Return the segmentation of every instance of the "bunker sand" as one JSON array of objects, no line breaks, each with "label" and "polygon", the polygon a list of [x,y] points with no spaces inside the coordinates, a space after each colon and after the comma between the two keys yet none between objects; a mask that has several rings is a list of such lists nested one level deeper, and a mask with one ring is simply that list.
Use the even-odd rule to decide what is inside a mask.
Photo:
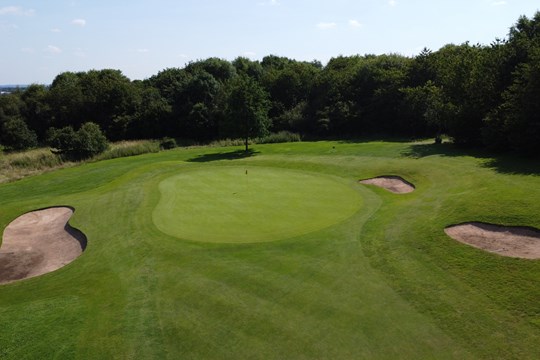
[{"label": "bunker sand", "polygon": [[27,213],[22,215],[10,223],[4,230],[2,244],[0,248],[0,284],[8,283],[41,275],[58,269],[71,262],[82,254],[86,246],[86,236],[81,232],[67,224],[75,209],[68,207],[53,207]]},{"label": "bunker sand", "polygon": [[467,223],[450,226],[445,229],[445,233],[454,239],[458,241],[483,250],[505,256],[529,259],[540,259],[540,230],[526,227],[509,227],[491,224],[476,222],[469,222]]},{"label": "bunker sand", "polygon": [[384,175],[386,176],[381,176],[364,180],[360,180],[360,183],[364,184],[373,185],[383,188],[391,192],[398,194],[409,193],[415,190],[415,186],[402,178],[398,176],[388,175]]}]

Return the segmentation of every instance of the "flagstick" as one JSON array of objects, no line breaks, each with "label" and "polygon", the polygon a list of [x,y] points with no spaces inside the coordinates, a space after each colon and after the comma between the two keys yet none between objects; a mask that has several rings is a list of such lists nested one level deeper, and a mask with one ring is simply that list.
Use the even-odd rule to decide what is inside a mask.
[{"label": "flagstick", "polygon": [[247,168],[245,172],[246,178],[246,182],[248,197],[249,195],[249,179],[248,172]]}]

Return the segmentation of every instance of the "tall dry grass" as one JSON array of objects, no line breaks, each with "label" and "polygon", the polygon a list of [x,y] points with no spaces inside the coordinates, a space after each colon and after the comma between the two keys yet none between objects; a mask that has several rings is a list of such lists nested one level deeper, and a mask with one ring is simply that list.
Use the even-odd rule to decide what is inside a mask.
[{"label": "tall dry grass", "polygon": [[0,151],[0,183],[10,182],[21,179],[28,176],[36,175],[57,169],[73,166],[81,163],[105,160],[114,158],[132,156],[160,151],[159,142],[152,140],[134,140],[132,141],[124,141],[110,144],[109,148],[101,154],[89,159],[78,161],[69,161],[63,158],[61,155],[53,154],[49,148],[41,148],[29,150],[22,152],[4,153]]},{"label": "tall dry grass", "polygon": [[7,153],[0,153],[0,183],[14,181],[29,176],[38,174],[52,170],[73,165],[73,163],[64,161],[60,156],[52,153],[49,148],[38,148],[21,152]]}]

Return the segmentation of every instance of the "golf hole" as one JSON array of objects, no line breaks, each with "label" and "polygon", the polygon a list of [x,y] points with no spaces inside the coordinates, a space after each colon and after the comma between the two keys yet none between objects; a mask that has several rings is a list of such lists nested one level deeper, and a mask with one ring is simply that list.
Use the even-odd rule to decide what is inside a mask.
[{"label": "golf hole", "polygon": [[159,230],[171,236],[195,241],[229,243],[246,243],[272,241],[298,236],[331,226],[352,216],[363,206],[363,200],[359,193],[344,180],[323,175],[285,169],[260,167],[249,168],[224,166],[205,169],[186,171],[163,180],[159,185],[161,198],[152,215],[153,221]]}]

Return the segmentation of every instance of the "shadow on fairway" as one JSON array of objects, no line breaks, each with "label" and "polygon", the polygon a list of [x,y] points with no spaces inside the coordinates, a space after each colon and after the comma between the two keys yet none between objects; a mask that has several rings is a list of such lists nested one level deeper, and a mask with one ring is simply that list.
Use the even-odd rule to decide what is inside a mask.
[{"label": "shadow on fairway", "polygon": [[433,143],[424,143],[420,144],[413,144],[401,154],[405,157],[420,158],[433,155],[438,155],[454,157],[461,156],[471,156],[479,158],[485,158],[492,157],[485,151],[479,149],[460,147],[450,143],[435,144]]},{"label": "shadow on fairway", "polygon": [[249,151],[242,150],[238,150],[230,152],[225,152],[206,154],[200,155],[194,158],[189,159],[186,161],[193,162],[207,162],[225,160],[234,160],[252,157],[259,153],[259,152],[252,149],[247,150]]},{"label": "shadow on fairway", "polygon": [[[337,141],[344,144],[357,144],[373,142],[399,143],[407,143],[413,141],[414,139],[409,137],[387,136],[366,136],[361,138],[353,137],[347,138],[341,137],[333,139],[334,138],[326,138],[323,140],[332,140]],[[310,139],[303,139],[308,141]]]},{"label": "shadow on fairway", "polygon": [[469,156],[480,159],[485,159],[481,166],[492,169],[500,173],[507,174],[536,175],[540,175],[540,163],[531,158],[524,157],[517,154],[497,154],[486,150],[471,148],[463,148],[450,143],[445,143],[441,144],[416,144],[412,145],[400,155],[404,157],[417,158],[421,158],[433,155],[447,156],[452,157]]},{"label": "shadow on fairway", "polygon": [[484,165],[485,167],[493,169],[500,173],[509,174],[534,175],[540,175],[540,163],[531,159],[521,158],[517,157],[511,157],[507,156],[505,157],[496,157],[488,160]]}]

